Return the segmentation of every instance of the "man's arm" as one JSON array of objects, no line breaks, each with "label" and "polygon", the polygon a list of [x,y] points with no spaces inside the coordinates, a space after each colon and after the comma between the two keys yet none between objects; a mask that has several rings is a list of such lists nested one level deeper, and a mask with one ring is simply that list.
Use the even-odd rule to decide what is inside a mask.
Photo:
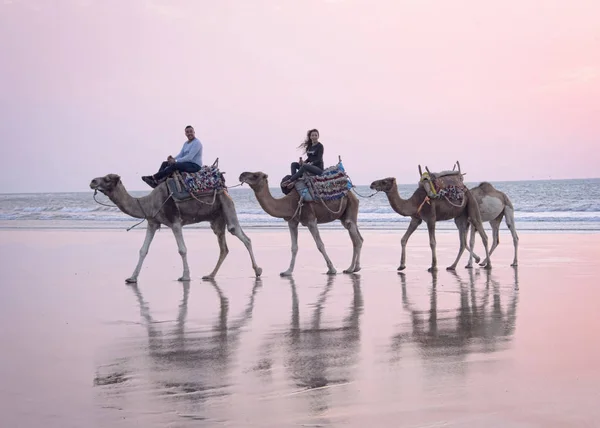
[{"label": "man's arm", "polygon": [[199,140],[195,140],[195,141],[185,144],[190,144],[191,147],[186,155],[182,155],[181,153],[175,158],[177,162],[188,162],[192,160],[197,154],[201,152],[201,144]]}]

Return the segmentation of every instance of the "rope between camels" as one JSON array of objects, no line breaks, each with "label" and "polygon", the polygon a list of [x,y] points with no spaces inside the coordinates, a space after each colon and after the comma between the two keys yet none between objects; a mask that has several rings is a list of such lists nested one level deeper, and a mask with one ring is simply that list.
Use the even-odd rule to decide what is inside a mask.
[{"label": "rope between camels", "polygon": [[353,183],[351,177],[346,173],[345,173],[348,180],[354,193],[360,197],[365,198],[370,198],[380,192],[378,191],[376,191],[370,195],[366,196],[362,195],[356,191],[356,187]]}]

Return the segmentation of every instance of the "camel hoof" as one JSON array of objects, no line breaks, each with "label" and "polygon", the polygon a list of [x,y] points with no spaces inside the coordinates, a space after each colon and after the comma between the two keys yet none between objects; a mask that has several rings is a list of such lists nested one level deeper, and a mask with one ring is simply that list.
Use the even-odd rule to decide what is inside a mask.
[{"label": "camel hoof", "polygon": [[130,284],[137,283],[137,278],[134,278],[130,277],[125,280],[125,283]]},{"label": "camel hoof", "polygon": [[484,268],[486,270],[491,270],[492,268],[492,267],[491,263],[489,263],[485,265]]},{"label": "camel hoof", "polygon": [[405,269],[407,267],[404,265],[402,265],[398,267],[397,270],[397,271],[401,271]]},{"label": "camel hoof", "polygon": [[517,264],[519,263],[515,262],[511,264],[511,267],[516,267],[519,265]]},{"label": "camel hoof", "polygon": [[357,273],[361,271],[361,267],[359,266],[360,267],[355,267],[355,268],[353,272],[353,273]]},{"label": "camel hoof", "polygon": [[326,274],[329,275],[336,275],[337,273],[338,272],[334,269],[329,269],[331,270],[328,270]]},{"label": "camel hoof", "polygon": [[210,275],[206,275],[202,277],[202,280],[209,281],[214,280],[214,276]]},{"label": "camel hoof", "polygon": [[428,272],[431,272],[429,273],[437,271],[437,267],[430,267],[429,269],[428,267]]},{"label": "camel hoof", "polygon": [[263,269],[262,271],[262,267],[261,269],[260,267],[256,269],[255,272],[256,277],[260,277],[262,273]]},{"label": "camel hoof", "polygon": [[292,276],[292,272],[288,271],[284,271],[286,272],[281,272],[280,275],[282,277],[288,277]]},{"label": "camel hoof", "polygon": [[465,269],[473,269],[473,266],[471,264],[467,264],[465,267]]},{"label": "camel hoof", "polygon": [[475,262],[475,263],[479,263],[481,260],[481,258],[476,256],[474,256]]},{"label": "camel hoof", "polygon": [[179,278],[176,280],[180,282],[185,282],[190,281],[190,278],[188,277],[183,276]]},{"label": "camel hoof", "polygon": [[450,266],[445,269],[448,271],[454,271],[456,270],[455,266]]}]

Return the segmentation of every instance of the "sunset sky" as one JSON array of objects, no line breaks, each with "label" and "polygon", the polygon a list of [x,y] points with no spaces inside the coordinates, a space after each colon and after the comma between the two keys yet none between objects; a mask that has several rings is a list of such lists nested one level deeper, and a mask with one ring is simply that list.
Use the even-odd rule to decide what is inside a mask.
[{"label": "sunset sky", "polygon": [[468,181],[599,177],[600,165],[600,0],[551,0],[143,0],[0,0],[0,113],[0,136],[3,167],[0,171],[0,192],[85,191],[92,177],[118,172],[129,190],[150,190],[139,177],[154,173],[167,154],[177,155],[185,139],[184,126],[192,124],[204,146],[204,163],[211,164],[217,156],[230,186],[236,183],[240,172],[263,170],[275,186],[301,152],[296,148],[309,128],[318,127],[325,147],[325,166],[336,164],[338,153],[355,184],[367,184],[381,177],[396,176],[400,183],[417,183],[419,162],[433,170],[449,169],[459,159]]}]

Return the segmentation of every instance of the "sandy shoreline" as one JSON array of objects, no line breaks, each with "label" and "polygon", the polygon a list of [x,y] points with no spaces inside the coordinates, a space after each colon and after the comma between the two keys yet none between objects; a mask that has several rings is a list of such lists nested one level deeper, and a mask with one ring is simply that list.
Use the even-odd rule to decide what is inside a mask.
[{"label": "sandy shoreline", "polygon": [[[173,236],[167,229],[157,234],[136,287],[123,284],[135,266],[144,231],[0,231],[2,266],[0,277],[0,339],[4,345],[0,369],[0,426],[90,427],[95,426],[343,426],[548,427],[592,427],[600,417],[597,403],[600,396],[600,346],[596,338],[600,320],[596,307],[600,292],[596,286],[600,234],[520,233],[519,269],[509,268],[513,252],[510,236],[503,233],[492,271],[464,269],[465,255],[455,275],[442,269],[453,261],[458,247],[456,234],[438,234],[438,258],[441,268],[436,277],[425,272],[431,259],[426,233],[415,233],[408,246],[407,272],[400,276],[395,272],[400,256],[400,231],[365,231],[361,273],[327,278],[325,265],[306,229],[302,231],[294,279],[279,278],[289,261],[289,234],[285,231],[248,230],[264,277],[256,282],[244,246],[228,235],[230,253],[214,283],[199,280],[212,269],[217,258],[217,241],[209,230],[186,231],[192,280],[188,285],[174,281],[182,272]],[[351,249],[346,231],[323,231],[322,236],[330,256],[339,272],[350,264]]]}]

